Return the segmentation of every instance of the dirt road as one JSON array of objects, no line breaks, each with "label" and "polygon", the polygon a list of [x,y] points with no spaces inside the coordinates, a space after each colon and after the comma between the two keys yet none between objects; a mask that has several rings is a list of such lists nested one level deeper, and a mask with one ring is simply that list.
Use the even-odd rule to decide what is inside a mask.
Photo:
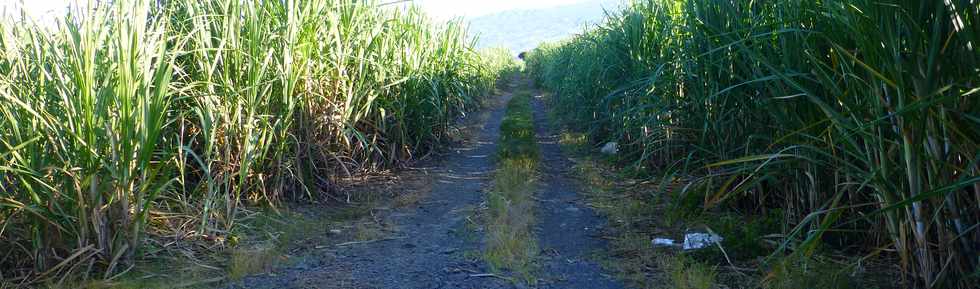
[{"label": "dirt road", "polygon": [[483,234],[474,216],[484,201],[484,190],[489,186],[495,165],[499,127],[505,112],[505,102],[518,87],[512,84],[499,103],[485,111],[483,126],[478,126],[469,145],[452,149],[450,154],[430,162],[431,168],[425,171],[423,177],[433,178],[428,192],[418,205],[398,209],[384,217],[397,228],[389,237],[327,249],[296,264],[277,269],[273,273],[248,277],[229,288],[528,288],[624,288],[619,283],[603,273],[600,267],[587,258],[592,251],[605,249],[605,244],[597,236],[604,223],[577,195],[575,183],[567,176],[568,161],[562,155],[553,132],[547,125],[544,106],[536,99],[534,104],[536,128],[542,153],[542,176],[537,197],[540,201],[537,208],[538,228],[536,232],[542,250],[536,262],[540,263],[539,282],[533,286],[509,281],[505,276],[493,274],[474,252],[481,252]]}]

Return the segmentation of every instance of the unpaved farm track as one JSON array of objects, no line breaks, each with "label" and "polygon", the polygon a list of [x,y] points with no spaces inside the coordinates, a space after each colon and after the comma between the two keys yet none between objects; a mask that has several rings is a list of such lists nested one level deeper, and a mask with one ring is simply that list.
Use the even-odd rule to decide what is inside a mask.
[{"label": "unpaved farm track", "polygon": [[[517,284],[494,276],[484,263],[465,254],[481,251],[482,231],[469,229],[466,224],[477,221],[469,218],[484,201],[484,190],[491,183],[500,125],[505,112],[505,104],[513,92],[502,95],[501,103],[484,112],[487,119],[467,146],[453,149],[451,153],[438,161],[434,161],[424,177],[433,179],[427,195],[415,206],[398,209],[384,217],[397,228],[397,232],[380,240],[325,249],[290,266],[277,269],[274,273],[248,277],[228,288],[391,288],[395,289],[478,288],[527,288],[525,284]],[[605,244],[595,238],[603,223],[589,208],[579,202],[573,181],[564,174],[570,164],[562,155],[555,139],[547,125],[543,107],[537,99],[534,104],[536,126],[543,158],[543,172],[539,189],[538,228],[537,233],[542,250],[539,288],[578,288],[597,289],[622,287],[602,273],[598,265],[587,260],[587,255],[594,250],[603,250]]]},{"label": "unpaved farm track", "polygon": [[[385,217],[397,227],[397,233],[378,241],[333,248],[299,263],[270,274],[249,277],[235,284],[231,288],[469,288],[513,288],[509,282],[495,277],[474,277],[489,271],[481,262],[466,261],[464,253],[479,251],[482,236],[466,227],[470,215],[483,200],[483,190],[492,175],[500,125],[505,111],[504,105],[495,105],[489,112],[487,119],[468,146],[451,149],[452,153],[431,164],[424,177],[434,178],[430,190],[418,205],[399,209]],[[503,95],[504,101],[510,98],[510,93]],[[472,233],[479,236],[465,236]]]},{"label": "unpaved farm track", "polygon": [[538,230],[537,234],[542,249],[543,269],[542,283],[538,288],[582,288],[591,289],[624,288],[622,284],[609,275],[604,274],[601,267],[589,258],[595,250],[604,250],[607,245],[599,236],[606,222],[583,202],[576,181],[569,176],[573,163],[562,154],[557,131],[551,129],[545,106],[537,96],[532,102],[535,126],[542,159],[542,177],[538,197]]}]

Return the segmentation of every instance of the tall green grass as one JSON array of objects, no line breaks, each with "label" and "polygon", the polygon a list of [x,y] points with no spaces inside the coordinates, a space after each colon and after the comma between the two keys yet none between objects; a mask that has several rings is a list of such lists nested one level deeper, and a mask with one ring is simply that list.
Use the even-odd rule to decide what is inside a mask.
[{"label": "tall green grass", "polygon": [[75,8],[55,25],[39,25],[25,17],[5,17],[0,23],[0,246],[0,278],[20,282],[75,272],[104,273],[104,278],[123,271],[140,256],[157,253],[173,241],[220,240],[229,234],[246,205],[273,205],[285,199],[317,199],[326,196],[345,201],[351,198],[332,190],[333,181],[367,170],[393,166],[438,146],[457,117],[479,105],[482,96],[495,87],[501,71],[515,66],[497,51],[478,53],[461,22],[433,23],[418,9],[401,10],[371,1],[323,0],[226,0],[178,1],[119,0],[88,2],[88,9]]},{"label": "tall green grass", "polygon": [[556,106],[573,128],[589,132],[594,141],[619,141],[622,159],[655,175],[677,199],[700,198],[699,210],[733,209],[758,215],[780,207],[788,227],[774,255],[790,254],[806,257],[823,248],[860,249],[867,256],[882,254],[896,257],[911,286],[922,288],[965,288],[975,284],[980,238],[980,180],[977,163],[980,159],[980,104],[977,85],[980,80],[980,22],[980,5],[975,1],[814,1],[792,0],[762,1],[646,1],[634,1],[626,10],[610,13],[605,23],[565,42],[544,45],[528,55],[528,66],[540,84],[556,92]]}]

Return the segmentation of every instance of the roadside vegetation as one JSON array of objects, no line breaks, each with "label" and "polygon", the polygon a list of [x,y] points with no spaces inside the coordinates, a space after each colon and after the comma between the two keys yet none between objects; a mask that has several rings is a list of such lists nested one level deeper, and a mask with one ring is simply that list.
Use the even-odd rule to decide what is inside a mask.
[{"label": "roadside vegetation", "polygon": [[284,1],[181,1],[119,0],[90,2],[89,9],[74,9],[54,25],[37,24],[23,16],[4,16],[0,23],[0,257],[0,287],[15,287],[74,278],[111,279],[130,270],[137,261],[168,256],[196,256],[195,251],[223,251],[234,247],[243,236],[239,226],[260,211],[274,214],[284,201],[350,202],[358,197],[337,190],[336,183],[365,172],[396,166],[445,143],[456,119],[480,105],[481,97],[494,88],[502,72],[519,69],[509,52],[497,49],[482,53],[475,51],[461,22],[433,23],[419,9],[396,9],[371,1],[306,0]]},{"label": "roadside vegetation", "polygon": [[497,156],[498,168],[494,175],[493,186],[489,191],[487,196],[486,229],[484,258],[495,271],[502,273],[512,273],[514,278],[509,277],[505,278],[535,285],[537,280],[534,274],[536,269],[535,260],[539,250],[533,230],[535,219],[534,210],[535,202],[533,198],[536,188],[537,172],[540,156],[538,145],[536,140],[529,93],[521,90],[508,102],[506,114],[500,127],[500,138]]},{"label": "roadside vegetation", "polygon": [[561,123],[570,128],[569,140],[582,140],[590,149],[614,140],[620,152],[611,158],[619,175],[635,180],[605,197],[612,222],[639,222],[620,226],[634,241],[613,246],[651,249],[650,239],[669,232],[654,232],[654,225],[669,230],[711,230],[725,238],[720,249],[682,255],[678,260],[654,261],[651,254],[619,254],[618,258],[675,268],[695,268],[701,277],[684,276],[684,271],[665,271],[698,289],[708,275],[718,284],[738,284],[723,277],[731,273],[761,288],[866,288],[854,279],[874,280],[875,275],[885,275],[879,288],[971,288],[980,281],[978,253],[980,212],[980,109],[977,42],[980,38],[980,5],[970,1],[650,1],[634,1],[625,11],[611,12],[604,23],[564,42],[547,44],[527,54],[527,67],[540,85],[554,92],[551,102]]},{"label": "roadside vegetation", "polygon": [[[667,193],[651,197],[651,193],[672,189],[663,187],[664,183],[652,181],[644,178],[628,166],[620,166],[615,158],[597,157],[589,153],[592,149],[585,134],[565,131],[561,139],[563,151],[573,152],[574,172],[583,185],[583,195],[593,207],[610,220],[604,236],[610,241],[610,248],[596,256],[602,265],[635,288],[662,288],[666,284],[673,288],[750,288],[891,288],[897,279],[893,269],[889,269],[886,260],[864,259],[864,263],[841,269],[835,266],[861,260],[860,256],[842,257],[815,256],[805,264],[791,263],[794,258],[777,258],[771,267],[766,267],[763,259],[770,251],[778,232],[782,227],[781,216],[773,215],[764,217],[740,214],[736,211],[722,210],[691,215],[686,208],[678,208]],[[658,246],[651,244],[652,238],[665,238],[680,243],[687,232],[705,232],[710,231],[725,237],[718,247],[711,247],[696,251],[684,252],[678,246]],[[763,272],[760,267],[773,270]]]}]

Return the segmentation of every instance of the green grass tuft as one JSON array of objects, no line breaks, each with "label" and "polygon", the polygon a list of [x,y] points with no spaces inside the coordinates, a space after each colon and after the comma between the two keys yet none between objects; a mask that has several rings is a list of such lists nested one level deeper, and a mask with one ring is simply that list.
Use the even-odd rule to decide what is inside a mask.
[{"label": "green grass tuft", "polygon": [[668,274],[676,289],[710,289],[714,288],[717,274],[714,268],[702,262],[696,261],[684,255],[676,255],[668,257],[661,261],[664,267],[667,268]]}]

